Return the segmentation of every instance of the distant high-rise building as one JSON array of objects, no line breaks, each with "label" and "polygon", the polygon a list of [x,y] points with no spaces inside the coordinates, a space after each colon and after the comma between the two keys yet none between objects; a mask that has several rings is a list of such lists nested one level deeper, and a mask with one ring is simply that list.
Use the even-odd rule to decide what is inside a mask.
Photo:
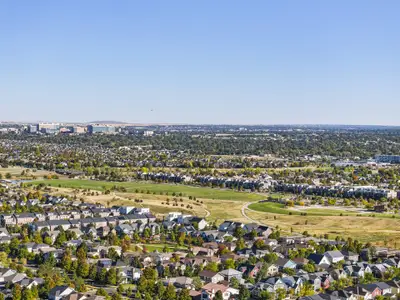
[{"label": "distant high-rise building", "polygon": [[87,127],[87,131],[91,134],[101,133],[106,134],[111,134],[116,132],[116,128],[113,126],[103,125],[98,124],[94,125],[88,125]]},{"label": "distant high-rise building", "polygon": [[81,126],[73,126],[72,131],[73,133],[77,134],[81,134],[85,133],[85,127]]},{"label": "distant high-rise building", "polygon": [[28,132],[34,134],[32,133],[37,133],[38,129],[38,126],[36,125],[29,125],[28,128]]},{"label": "distant high-rise building", "polygon": [[38,126],[38,131],[42,133],[50,134],[54,134],[59,132],[60,124],[56,123],[39,123]]}]

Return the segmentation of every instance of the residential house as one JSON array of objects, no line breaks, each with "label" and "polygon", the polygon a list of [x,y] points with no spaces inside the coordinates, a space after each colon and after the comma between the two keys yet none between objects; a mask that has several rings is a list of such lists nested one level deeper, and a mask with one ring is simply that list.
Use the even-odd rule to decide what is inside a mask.
[{"label": "residential house", "polygon": [[324,256],[329,260],[330,264],[335,264],[339,262],[344,260],[345,258],[341,251],[328,251],[324,253]]},{"label": "residential house", "polygon": [[400,281],[398,280],[391,280],[386,282],[392,289],[392,294],[396,294],[396,295],[400,293]]},{"label": "residential house", "polygon": [[41,213],[34,213],[35,217],[35,220],[41,222],[46,220],[46,215]]},{"label": "residential house", "polygon": [[218,283],[224,280],[224,276],[216,272],[211,271],[207,270],[204,270],[199,273],[199,278],[207,283]]},{"label": "residential house", "polygon": [[15,225],[16,223],[16,219],[14,215],[15,214],[1,214],[1,226]]},{"label": "residential house", "polygon": [[138,268],[133,267],[129,266],[125,266],[123,267],[118,267],[119,275],[120,273],[120,278],[122,279],[122,283],[126,283],[137,282],[140,278],[142,274],[142,271]]},{"label": "residential house", "polygon": [[346,261],[353,262],[357,262],[359,259],[359,255],[356,253],[351,252],[347,251],[341,251],[342,255],[344,256],[344,260]]},{"label": "residential house", "polygon": [[179,277],[172,277],[167,279],[163,281],[164,285],[170,285],[170,284],[176,287],[177,288],[185,288],[190,290],[194,288],[193,283],[193,279],[189,277],[181,276]]},{"label": "residential house", "polygon": [[282,289],[286,291],[288,290],[288,287],[282,279],[283,278],[275,277],[271,277],[269,278],[261,281],[257,283],[254,287],[252,291],[252,295],[257,298],[260,294],[262,291],[266,291],[269,293],[275,293],[278,289]]},{"label": "residential house", "polygon": [[112,217],[107,217],[105,218],[107,222],[108,226],[112,226],[115,227],[118,223],[118,221],[117,217],[111,216]]},{"label": "residential house", "polygon": [[307,258],[307,259],[312,261],[316,264],[315,265],[322,267],[327,267],[330,265],[330,261],[329,260],[325,255],[315,253],[311,253]]},{"label": "residential house", "polygon": [[275,263],[276,266],[281,270],[286,269],[284,268],[295,269],[297,266],[297,264],[293,261],[289,259],[285,258],[278,258],[278,259]]},{"label": "residential house", "polygon": [[102,238],[106,237],[110,232],[111,230],[109,226],[103,226],[105,227],[101,227],[97,229],[97,236],[101,237]]},{"label": "residential house", "polygon": [[22,213],[20,214],[15,214],[16,224],[18,225],[22,225],[32,223],[35,219],[35,214],[33,213]]},{"label": "residential house", "polygon": [[382,295],[382,291],[379,288],[379,287],[374,284],[360,284],[362,285],[358,285],[344,289],[344,290],[352,293],[358,299],[370,300]]},{"label": "residential house", "polygon": [[64,231],[65,230],[69,229],[71,226],[71,225],[70,221],[61,219],[57,220],[49,220],[48,223],[50,227],[50,230],[56,230],[60,227],[62,227]]},{"label": "residential house", "polygon": [[74,292],[75,292],[74,289],[71,288],[67,286],[57,286],[55,287],[49,291],[48,299],[51,300],[60,300],[68,296]]},{"label": "residential house", "polygon": [[135,231],[135,229],[129,224],[120,224],[116,226],[116,232],[121,235],[121,234],[132,235]]},{"label": "residential house", "polygon": [[46,214],[46,219],[49,220],[59,220],[60,218],[60,217],[57,211],[47,211]]},{"label": "residential house", "polygon": [[134,209],[134,207],[132,206],[120,206],[122,207],[118,207],[120,208],[118,209],[121,215],[125,215],[131,213]]},{"label": "residential house", "polygon": [[229,288],[228,286],[220,284],[208,283],[202,287],[200,300],[210,300],[214,299],[215,295],[218,291],[221,291],[223,300],[228,300],[233,298],[234,296],[239,294],[239,292],[237,289]]},{"label": "residential house", "polygon": [[363,278],[365,274],[365,269],[363,266],[353,265],[345,265],[343,268],[343,269],[347,274],[349,276],[359,278]]},{"label": "residential house", "polygon": [[36,222],[32,223],[30,227],[35,231],[39,231],[39,233],[42,229],[47,228],[49,230],[50,230],[50,226],[48,222],[47,221],[44,221],[40,222]]},{"label": "residential house", "polygon": [[218,273],[222,276],[223,276],[226,281],[231,282],[229,281],[233,278],[239,279],[237,280],[241,281],[243,274],[241,272],[234,269],[227,269],[220,272]]},{"label": "residential house", "polygon": [[108,224],[106,219],[101,217],[97,218],[98,217],[94,217],[93,219],[92,217],[92,223],[91,223],[96,229],[102,227],[107,226]]},{"label": "residential house", "polygon": [[110,209],[106,208],[92,208],[91,211],[93,216],[96,217],[104,218],[110,216],[111,214],[111,213]]},{"label": "residential house", "polygon": [[192,252],[196,257],[197,255],[202,256],[214,256],[217,251],[216,249],[209,248],[203,247],[199,247],[195,246],[192,248]]}]

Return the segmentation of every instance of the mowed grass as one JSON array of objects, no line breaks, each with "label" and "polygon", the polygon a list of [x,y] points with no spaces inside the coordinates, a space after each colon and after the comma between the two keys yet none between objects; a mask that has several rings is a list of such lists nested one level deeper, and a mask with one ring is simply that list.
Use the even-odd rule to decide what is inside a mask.
[{"label": "mowed grass", "polygon": [[[139,247],[138,248],[140,251],[140,248],[146,249],[147,252],[156,252],[154,251],[163,252],[161,251],[165,248],[170,252],[174,251],[175,249],[182,250],[187,250],[187,246],[182,246],[170,244],[165,244],[162,243],[158,244],[138,244]],[[135,244],[131,245],[131,250],[135,250]]]},{"label": "mowed grass", "polygon": [[379,213],[372,212],[364,213],[343,209],[321,208],[303,208],[299,210],[287,208],[284,204],[271,202],[265,202],[259,203],[253,203],[249,205],[249,209],[261,212],[265,212],[269,213],[289,215],[301,215],[305,213],[310,216],[345,216],[364,217],[385,218],[400,218],[400,216],[398,215]]},{"label": "mowed grass", "polygon": [[206,199],[232,200],[235,201],[254,201],[262,199],[266,197],[258,194],[246,192],[240,192],[229,190],[216,189],[204,187],[195,187],[183,185],[161,184],[137,182],[112,182],[74,179],[59,179],[57,180],[40,180],[32,182],[34,184],[39,184],[41,183],[55,187],[59,187],[78,189],[86,189],[102,191],[106,188],[107,189],[117,186],[126,188],[127,192],[133,193],[137,190],[142,191],[147,191],[159,193],[161,192],[168,193],[170,197],[174,193],[181,193],[187,196]]}]

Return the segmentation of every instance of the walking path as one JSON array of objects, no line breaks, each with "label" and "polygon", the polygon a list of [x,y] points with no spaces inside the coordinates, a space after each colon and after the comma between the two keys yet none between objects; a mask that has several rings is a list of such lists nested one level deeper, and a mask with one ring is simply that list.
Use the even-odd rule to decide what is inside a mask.
[{"label": "walking path", "polygon": [[265,225],[269,226],[268,225],[253,219],[246,214],[245,210],[247,209],[251,211],[254,211],[250,209],[249,208],[248,206],[254,202],[248,202],[246,203],[242,206],[241,211],[242,216],[248,220],[253,223],[256,223],[260,225]]}]

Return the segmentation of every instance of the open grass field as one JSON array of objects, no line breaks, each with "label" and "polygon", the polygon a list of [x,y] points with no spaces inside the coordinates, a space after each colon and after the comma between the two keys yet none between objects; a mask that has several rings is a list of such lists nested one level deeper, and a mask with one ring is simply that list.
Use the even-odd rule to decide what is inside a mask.
[{"label": "open grass field", "polygon": [[[12,179],[21,179],[29,177],[34,176],[38,178],[42,178],[44,175],[55,174],[54,172],[50,172],[45,170],[37,170],[33,171],[33,169],[31,169],[15,166],[17,167],[14,167],[0,168],[0,173],[5,180],[5,175],[9,173],[12,177]],[[27,175],[23,176],[20,175],[23,171],[27,172]]]},{"label": "open grass field", "polygon": [[57,180],[43,180],[33,182],[36,184],[43,183],[50,186],[80,189],[88,189],[92,190],[103,191],[104,188],[109,189],[114,186],[118,186],[126,188],[127,192],[133,193],[137,190],[142,191],[147,191],[159,193],[162,192],[167,193],[168,191],[170,197],[173,192],[178,193],[182,193],[186,196],[192,196],[197,198],[225,200],[242,201],[254,201],[262,199],[266,197],[258,194],[244,192],[240,192],[228,190],[224,190],[202,187],[196,187],[181,185],[163,184],[136,182],[117,182],[95,181],[89,180],[67,179],[61,179]]},{"label": "open grass field", "polygon": [[149,252],[153,252],[155,251],[162,252],[163,248],[165,247],[171,252],[175,250],[173,249],[183,250],[187,250],[187,247],[185,246],[176,246],[169,244],[140,244],[141,247],[145,249]]},{"label": "open grass field", "polygon": [[400,215],[370,212],[363,212],[357,211],[353,208],[349,208],[343,207],[342,209],[325,207],[318,208],[308,207],[302,207],[298,209],[294,208],[286,208],[283,204],[279,203],[267,202],[261,203],[253,203],[249,205],[249,209],[261,212],[273,213],[277,214],[294,215],[301,215],[302,213],[306,213],[310,216],[348,216],[361,217],[388,218],[396,218],[400,219]]},{"label": "open grass field", "polygon": [[274,213],[279,214],[283,214],[290,215],[288,214],[297,215],[301,215],[301,213],[307,213],[307,215],[324,216],[339,216],[340,214],[345,215],[352,215],[356,216],[358,213],[353,211],[349,211],[344,208],[341,210],[337,209],[321,208],[309,208],[300,210],[290,209],[285,207],[284,204],[278,203],[266,202],[261,203],[254,203],[249,206],[249,208],[256,211]]},{"label": "open grass field", "polygon": [[[246,222],[246,220],[241,213],[241,209],[244,203],[250,202],[248,196],[256,196],[260,198],[265,196],[255,194],[234,192],[234,191],[215,190],[222,198],[227,197],[224,193],[235,193],[235,200],[226,200],[202,198],[204,195],[203,189],[211,190],[208,188],[193,188],[185,186],[171,186],[175,188],[183,187],[186,192],[188,189],[193,192],[189,194],[184,193],[180,190],[173,190],[177,193],[181,192],[185,195],[173,197],[169,189],[169,195],[164,194],[171,185],[160,184],[165,189],[162,189],[163,195],[150,193],[148,194],[145,188],[141,189],[136,194],[136,188],[127,188],[127,192],[112,192],[106,195],[99,189],[89,189],[89,192],[83,192],[83,189],[88,189],[88,187],[81,187],[76,184],[59,187],[58,184],[59,180],[45,180],[41,181],[34,181],[35,184],[42,183],[52,183],[49,193],[59,195],[69,195],[85,201],[94,203],[98,202],[107,206],[122,205],[149,207],[156,215],[160,216],[171,212],[178,211],[186,214],[190,214],[205,217],[210,221],[215,221],[219,223],[227,219]],[[172,198],[178,198],[178,206],[172,206]],[[197,197],[197,200],[190,200],[188,195]],[[243,200],[239,200],[236,194],[243,195]],[[140,199],[144,202],[137,203],[134,199]],[[147,184],[150,188],[159,185],[157,184],[151,185]],[[170,205],[166,205],[168,198],[170,201]],[[186,207],[190,204],[190,208]],[[133,190],[135,192],[128,192]]]},{"label": "open grass field", "polygon": [[311,234],[315,234],[319,235],[328,234],[330,238],[335,238],[336,236],[357,239],[363,242],[371,242],[377,245],[400,248],[400,219],[370,217],[326,215],[326,216],[309,215],[305,216],[261,212],[250,210],[246,210],[246,214],[253,219],[259,222],[275,227],[277,226],[286,232],[296,232],[301,233],[305,231]]},{"label": "open grass field", "polygon": [[[250,223],[241,213],[242,208],[245,203],[254,202],[266,198],[267,195],[263,195],[199,187],[193,187],[182,185],[158,184],[135,182],[120,183],[69,179],[61,179],[59,180],[48,180],[34,181],[35,184],[42,183],[51,186],[52,192],[73,195],[90,202],[98,202],[108,205],[127,205],[148,207],[159,216],[172,211],[180,211],[200,216],[207,216],[207,221],[214,221],[218,224],[225,220],[230,220]],[[323,235],[327,234],[332,238],[337,236],[354,238],[364,242],[372,242],[377,245],[395,247],[400,248],[400,219],[391,215],[377,214],[373,217],[369,213],[360,215],[360,213],[346,209],[320,208],[296,208],[288,209],[278,203],[264,202],[266,203],[252,203],[246,211],[247,216],[258,222],[274,227],[278,226],[287,233],[294,232],[300,233],[307,231],[311,234]],[[103,187],[110,188],[115,185],[126,187],[126,192],[115,192],[105,195]],[[179,199],[178,206],[166,205],[167,198],[172,202],[172,192],[184,194],[174,197]],[[149,245],[148,251],[158,250],[153,247],[164,247],[156,245]],[[84,193],[82,189],[89,189],[90,193]],[[196,197],[198,200],[190,200],[189,196]],[[144,202],[137,203],[133,200],[140,199]],[[301,212],[307,212],[307,216],[302,216]],[[277,197],[282,195],[271,194]]]}]

